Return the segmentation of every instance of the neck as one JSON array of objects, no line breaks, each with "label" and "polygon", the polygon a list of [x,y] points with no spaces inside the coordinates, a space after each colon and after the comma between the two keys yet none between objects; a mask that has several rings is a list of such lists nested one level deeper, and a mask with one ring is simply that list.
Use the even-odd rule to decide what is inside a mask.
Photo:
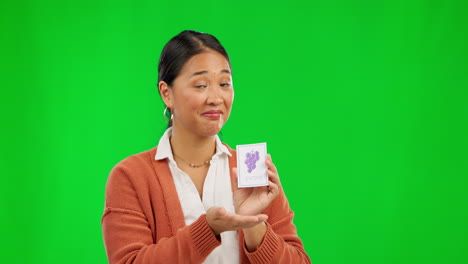
[{"label": "neck", "polygon": [[173,126],[172,130],[172,134],[170,140],[172,151],[174,153],[178,156],[189,162],[199,164],[211,159],[216,150],[215,135],[206,137],[202,136],[196,135],[185,130]]}]

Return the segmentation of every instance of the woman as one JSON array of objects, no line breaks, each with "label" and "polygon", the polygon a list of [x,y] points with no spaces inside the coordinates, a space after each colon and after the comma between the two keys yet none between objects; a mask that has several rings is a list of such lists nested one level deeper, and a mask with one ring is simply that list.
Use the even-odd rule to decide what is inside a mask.
[{"label": "woman", "polygon": [[102,223],[104,240],[109,263],[310,263],[292,222],[293,216],[281,187],[277,171],[269,155],[266,161],[269,186],[250,188],[237,188],[236,152],[221,142],[217,134],[229,117],[234,96],[232,84],[230,60],[225,50],[214,36],[194,31],[184,31],[169,41],[163,49],[159,63],[159,92],[166,106],[164,114],[171,117],[169,127],[161,138],[157,147],[128,157],[117,164],[110,173],[106,189],[106,200]]}]

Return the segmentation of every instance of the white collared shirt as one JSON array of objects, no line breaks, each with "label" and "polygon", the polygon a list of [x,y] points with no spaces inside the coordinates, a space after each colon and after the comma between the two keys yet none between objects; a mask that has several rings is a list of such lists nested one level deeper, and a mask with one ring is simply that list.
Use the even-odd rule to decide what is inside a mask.
[{"label": "white collared shirt", "polygon": [[[211,207],[216,206],[224,207],[229,212],[235,212],[231,184],[229,163],[228,156],[232,155],[227,148],[221,142],[216,134],[216,152],[210,161],[210,166],[204,182],[202,200],[193,182],[187,174],[178,168],[173,156],[169,139],[172,133],[172,128],[168,128],[161,138],[159,142],[155,159],[158,160],[167,159],[184,215],[185,224],[190,225]],[[221,234],[221,245],[214,249],[203,263],[239,263],[239,254],[238,235],[236,231],[228,231]]]}]

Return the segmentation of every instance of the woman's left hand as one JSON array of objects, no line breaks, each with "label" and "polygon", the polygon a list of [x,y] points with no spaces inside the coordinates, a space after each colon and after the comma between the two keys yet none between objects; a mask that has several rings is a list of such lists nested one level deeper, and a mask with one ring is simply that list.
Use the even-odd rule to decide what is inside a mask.
[{"label": "woman's left hand", "polygon": [[244,215],[256,215],[261,214],[278,195],[280,190],[281,185],[279,180],[279,176],[276,168],[271,159],[270,153],[268,154],[265,162],[267,167],[267,174],[269,178],[269,186],[264,186],[248,188],[237,188],[237,168],[233,168],[234,177],[235,179],[236,189],[233,194],[234,198],[234,203],[237,214]]}]

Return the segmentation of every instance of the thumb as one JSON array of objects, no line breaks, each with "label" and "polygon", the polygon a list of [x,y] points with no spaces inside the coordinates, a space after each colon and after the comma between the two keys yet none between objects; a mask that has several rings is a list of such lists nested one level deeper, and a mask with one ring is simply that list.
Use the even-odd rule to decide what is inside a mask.
[{"label": "thumb", "polygon": [[219,220],[224,217],[227,213],[226,209],[222,207],[211,207],[207,210],[206,215],[206,220],[211,229],[217,237],[224,230],[222,226],[218,223],[223,220]]},{"label": "thumb", "polygon": [[207,211],[207,215],[208,214],[212,215],[213,219],[217,219],[221,218],[227,214],[226,208],[220,207],[214,206],[216,207],[212,207]]}]

